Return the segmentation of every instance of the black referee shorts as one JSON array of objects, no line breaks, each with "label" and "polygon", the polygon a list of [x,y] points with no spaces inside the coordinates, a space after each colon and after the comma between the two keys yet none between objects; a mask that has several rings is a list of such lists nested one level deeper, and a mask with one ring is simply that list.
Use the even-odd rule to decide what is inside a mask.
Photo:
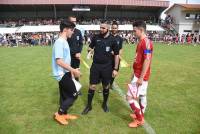
[{"label": "black referee shorts", "polygon": [[71,67],[77,69],[75,68],[80,68],[80,60],[76,58],[74,54],[72,55],[71,56]]},{"label": "black referee shorts", "polygon": [[108,86],[110,82],[112,77],[112,63],[110,64],[99,64],[93,63],[90,69],[90,83],[91,85],[95,85],[101,82],[102,82],[102,84],[107,86],[107,84]]},{"label": "black referee shorts", "polygon": [[78,95],[78,93],[76,89],[75,85],[72,79],[71,73],[69,72],[67,73],[65,73],[65,74],[59,82],[60,96],[62,99],[63,100],[64,100],[68,97],[74,97]]}]

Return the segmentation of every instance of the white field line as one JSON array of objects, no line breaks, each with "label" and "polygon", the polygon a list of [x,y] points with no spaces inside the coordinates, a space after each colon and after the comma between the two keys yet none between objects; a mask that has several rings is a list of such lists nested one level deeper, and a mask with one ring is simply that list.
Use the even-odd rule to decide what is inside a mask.
[{"label": "white field line", "polygon": [[[126,96],[122,89],[120,89],[120,88],[115,82],[113,83],[114,89],[121,97],[122,97],[124,102],[129,109],[130,107],[127,101],[126,100]],[[155,130],[153,129],[149,123],[145,120],[145,125],[144,123],[143,127],[148,134],[156,134]]]},{"label": "white field line", "polygon": [[[120,89],[120,87],[114,82],[113,84],[114,88],[114,92],[115,91],[122,97],[124,102],[128,108],[130,108],[128,102],[126,100],[126,96],[122,89]],[[143,127],[147,133],[148,134],[156,134],[155,130],[153,129],[149,123],[145,120],[145,125],[144,123]],[[81,60],[87,69],[89,69],[89,66],[83,59]]]}]

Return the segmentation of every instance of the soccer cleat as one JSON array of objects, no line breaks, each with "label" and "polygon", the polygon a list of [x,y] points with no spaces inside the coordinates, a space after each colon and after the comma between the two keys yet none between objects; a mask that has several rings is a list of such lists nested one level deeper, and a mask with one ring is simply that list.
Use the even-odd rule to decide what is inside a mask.
[{"label": "soccer cleat", "polygon": [[127,125],[131,128],[136,128],[140,126],[144,125],[144,119],[143,119],[140,121],[136,119],[136,120],[128,124],[130,125]]},{"label": "soccer cleat", "polygon": [[63,115],[66,120],[69,120],[67,119],[72,120],[78,119],[78,117],[74,115],[66,114]]},{"label": "soccer cleat", "polygon": [[130,114],[130,116],[132,119],[136,119],[137,118],[135,114]]},{"label": "soccer cleat", "polygon": [[57,111],[54,115],[54,119],[59,123],[62,125],[67,125],[68,123],[68,122],[64,117],[64,115],[59,115]]},{"label": "soccer cleat", "polygon": [[88,114],[88,112],[92,110],[92,107],[90,106],[86,106],[82,113],[82,115],[84,115]]},{"label": "soccer cleat", "polygon": [[108,108],[107,104],[102,104],[102,109],[103,107],[104,112],[109,112],[109,108]]}]

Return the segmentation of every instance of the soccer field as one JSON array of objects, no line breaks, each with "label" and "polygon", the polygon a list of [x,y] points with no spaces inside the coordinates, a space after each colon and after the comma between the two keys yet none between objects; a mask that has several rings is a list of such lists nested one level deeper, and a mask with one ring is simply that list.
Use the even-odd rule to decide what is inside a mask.
[{"label": "soccer field", "polygon": [[[81,79],[83,95],[79,97],[69,112],[80,116],[79,120],[71,121],[68,126],[62,126],[53,120],[53,114],[57,111],[59,98],[58,93],[58,84],[53,78],[51,72],[51,47],[38,47],[0,48],[0,123],[0,134],[143,134],[148,133],[144,127],[140,127],[136,129],[132,129],[128,128],[128,123],[132,120],[129,116],[131,111],[117,91],[111,91],[109,102],[110,112],[105,114],[101,108],[102,95],[96,92],[93,101],[93,110],[87,115],[83,116],[80,114],[84,108],[87,100],[87,95],[89,74],[89,70],[81,63],[81,69],[82,75]],[[145,119],[157,134],[200,134],[200,46],[171,46],[155,44],[152,67],[152,74],[149,82],[148,95],[148,103],[147,110],[145,114]],[[128,67],[120,68],[120,72],[116,82],[125,94],[126,91],[126,84],[129,80],[132,69],[132,63],[135,52],[135,46],[124,45],[123,59],[131,65]],[[82,57],[90,66],[91,62],[86,59],[86,46],[84,48]]]}]

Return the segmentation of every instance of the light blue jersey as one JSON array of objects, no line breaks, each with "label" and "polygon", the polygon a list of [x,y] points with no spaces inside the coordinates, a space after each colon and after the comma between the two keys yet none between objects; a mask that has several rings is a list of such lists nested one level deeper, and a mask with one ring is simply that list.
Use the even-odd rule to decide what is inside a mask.
[{"label": "light blue jersey", "polygon": [[55,42],[53,46],[52,59],[52,66],[53,76],[54,76],[56,80],[60,81],[65,73],[68,72],[69,72],[69,71],[63,68],[56,64],[56,59],[59,58],[63,59],[64,63],[71,65],[69,64],[71,64],[71,60],[70,49],[67,41],[63,38],[59,37]]}]

